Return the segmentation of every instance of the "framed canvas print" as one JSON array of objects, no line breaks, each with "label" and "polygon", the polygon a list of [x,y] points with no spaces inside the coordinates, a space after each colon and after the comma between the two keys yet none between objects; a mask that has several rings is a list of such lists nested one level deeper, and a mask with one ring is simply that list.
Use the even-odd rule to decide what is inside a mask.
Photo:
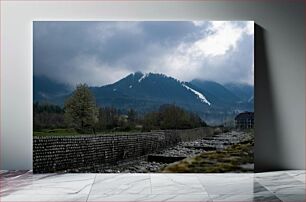
[{"label": "framed canvas print", "polygon": [[38,173],[64,172],[125,173],[212,173],[235,172],[253,172],[254,166],[254,21],[34,21],[33,27],[33,172]]}]

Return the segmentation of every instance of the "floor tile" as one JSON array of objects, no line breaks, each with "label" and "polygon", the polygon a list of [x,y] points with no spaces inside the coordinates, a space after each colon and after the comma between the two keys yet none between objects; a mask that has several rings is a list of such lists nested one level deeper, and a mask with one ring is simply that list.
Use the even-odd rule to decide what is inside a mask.
[{"label": "floor tile", "polygon": [[305,184],[300,181],[297,180],[285,173],[278,176],[270,176],[258,178],[256,178],[257,183],[258,182],[270,191],[274,193],[275,194],[303,194],[306,192],[305,188]]},{"label": "floor tile", "polygon": [[12,171],[5,170],[1,170],[0,173],[1,176],[5,176],[6,177],[10,176],[11,177],[18,176],[22,175],[26,173],[31,173],[32,175],[32,171],[28,170],[10,170]]},{"label": "floor tile", "polygon": [[166,201],[181,202],[179,201],[194,202],[200,201],[209,202],[213,201],[252,201],[299,202],[305,201],[305,182],[303,179],[305,175],[305,171],[292,170],[294,171],[284,171],[250,174],[235,173],[225,174],[124,174],[33,174],[28,171],[8,171],[0,173],[1,187],[0,191],[1,201],[6,201],[10,202],[17,201],[56,201],[61,202],[67,201],[85,202],[88,198],[88,201],[105,202],[148,201],[153,202]]},{"label": "floor tile", "polygon": [[305,193],[303,194],[277,194],[276,196],[281,200],[284,202],[305,202]]},{"label": "floor tile", "polygon": [[253,186],[253,194],[255,194],[268,193],[266,192],[273,193],[271,192],[266,188],[258,182],[256,181],[254,181]]},{"label": "floor tile", "polygon": [[1,202],[19,202],[17,201],[24,202],[48,202],[86,202],[88,195],[67,195],[69,194],[61,195],[54,194],[52,195],[37,195],[33,194],[29,195],[20,195],[18,195],[14,194],[2,197],[1,198]]},{"label": "floor tile", "polygon": [[77,195],[78,194],[89,194],[90,189],[94,181],[96,174],[43,174],[38,175],[28,175],[27,177],[21,178],[18,180],[13,180],[6,182],[6,186],[0,191],[2,196],[10,194],[17,195],[52,195],[52,194],[56,195],[73,194]]},{"label": "floor tile", "polygon": [[306,174],[305,176],[305,171],[295,170],[293,171],[287,171],[286,173],[291,176],[295,179],[300,181],[304,183],[305,185]]},{"label": "floor tile", "polygon": [[278,197],[273,194],[269,194],[271,193],[265,195],[259,194],[254,194],[253,199],[254,202],[282,202]]},{"label": "floor tile", "polygon": [[278,197],[272,194],[260,195],[254,194],[256,195],[236,195],[229,194],[225,195],[210,195],[211,199],[215,202],[261,202],[259,201],[266,202],[282,202]]},{"label": "floor tile", "polygon": [[261,180],[262,179],[277,179],[275,180],[284,179],[292,179],[292,178],[287,172],[289,171],[272,171],[274,172],[269,172],[255,173],[254,175],[255,179]]},{"label": "floor tile", "polygon": [[113,195],[136,194],[151,194],[150,174],[104,174],[102,175],[97,175],[94,183],[91,190],[90,194],[93,195]]},{"label": "floor tile", "polygon": [[225,195],[229,194],[238,195],[252,195],[254,190],[253,177],[253,175],[243,174],[218,174],[216,175],[212,174],[210,175],[199,175],[198,178],[201,183],[204,187],[210,196],[211,195]]},{"label": "floor tile", "polygon": [[293,174],[299,174],[304,173],[305,175],[306,171],[306,170],[285,170],[287,171],[282,171],[288,173],[288,174],[292,173]]},{"label": "floor tile", "polygon": [[0,170],[0,175],[8,172],[8,170]]},{"label": "floor tile", "polygon": [[163,202],[167,201],[178,202],[212,202],[212,200],[206,195],[199,194],[193,195],[153,195],[155,194],[147,195],[141,195],[131,194],[129,195],[100,195],[98,196],[94,195],[90,195],[88,201],[89,202],[117,202],[125,202],[136,201],[141,202],[145,201],[150,202]]},{"label": "floor tile", "polygon": [[207,193],[203,186],[200,183],[196,175],[192,174],[151,174],[152,194],[164,195],[176,195],[189,194],[187,195],[198,194],[207,195]]},{"label": "floor tile", "polygon": [[225,194],[227,195],[221,194],[223,195],[210,195],[210,197],[213,201],[214,202],[249,202],[253,201],[253,195],[233,195]]}]

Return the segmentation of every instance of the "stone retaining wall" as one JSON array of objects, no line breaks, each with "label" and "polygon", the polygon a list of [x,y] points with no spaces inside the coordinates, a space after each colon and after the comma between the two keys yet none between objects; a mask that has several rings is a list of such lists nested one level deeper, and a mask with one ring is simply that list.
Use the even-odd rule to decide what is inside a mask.
[{"label": "stone retaining wall", "polygon": [[212,135],[213,131],[211,128],[196,128],[198,129],[182,130],[157,131],[146,133],[112,134],[104,135],[84,135],[55,137],[33,137],[33,173],[44,173],[60,171],[74,168],[87,167],[104,164],[107,165],[112,165],[119,161],[132,159],[174,146],[181,141],[191,141],[203,137]]}]

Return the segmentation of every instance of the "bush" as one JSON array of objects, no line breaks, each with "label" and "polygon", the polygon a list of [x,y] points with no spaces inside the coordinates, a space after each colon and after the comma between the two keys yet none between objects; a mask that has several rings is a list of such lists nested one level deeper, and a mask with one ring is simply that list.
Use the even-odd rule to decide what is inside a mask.
[{"label": "bush", "polygon": [[159,108],[159,112],[151,112],[146,114],[144,118],[144,122],[143,131],[147,131],[155,129],[187,129],[199,127],[204,126],[206,126],[206,123],[202,121],[200,117],[193,113],[185,111],[185,110],[175,105],[163,105]]},{"label": "bush", "polygon": [[43,129],[48,129],[63,128],[67,127],[64,120],[64,112],[62,108],[56,105],[54,105],[46,103],[42,104],[37,102],[33,104],[33,128],[35,131],[39,131]]}]

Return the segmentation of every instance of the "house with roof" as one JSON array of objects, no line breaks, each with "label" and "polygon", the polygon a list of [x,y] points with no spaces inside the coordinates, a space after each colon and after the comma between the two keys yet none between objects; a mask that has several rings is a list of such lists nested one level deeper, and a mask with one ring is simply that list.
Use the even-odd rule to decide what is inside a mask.
[{"label": "house with roof", "polygon": [[236,128],[243,129],[247,129],[254,128],[254,112],[245,112],[238,114],[235,118],[235,124]]}]

